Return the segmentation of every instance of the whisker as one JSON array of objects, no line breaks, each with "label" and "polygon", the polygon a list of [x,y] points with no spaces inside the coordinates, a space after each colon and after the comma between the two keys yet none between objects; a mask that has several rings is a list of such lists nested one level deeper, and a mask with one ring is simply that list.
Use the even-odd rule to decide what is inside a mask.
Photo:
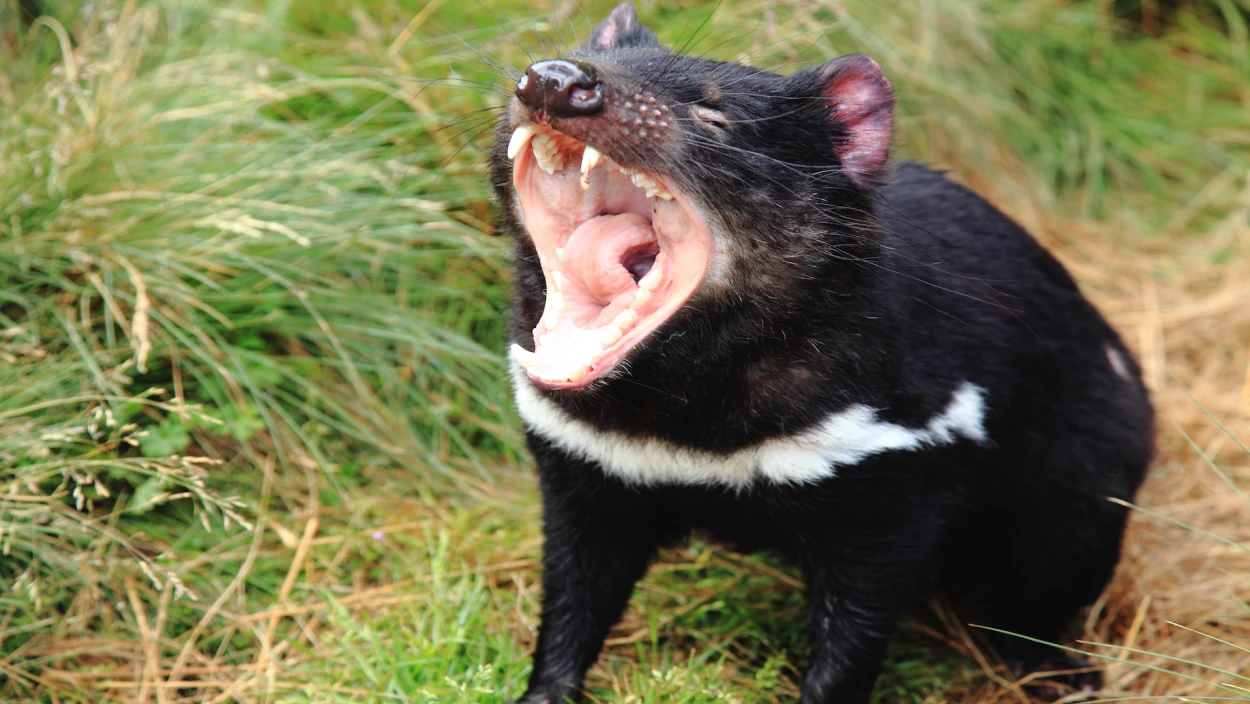
[{"label": "whisker", "polygon": [[[496,23],[497,26],[505,32],[514,45],[520,48],[523,53],[525,53],[530,63],[534,63],[534,57],[525,46],[513,33],[511,28],[514,24],[503,21],[500,17],[486,6],[483,0],[476,0],[477,5],[483,9]],[[514,69],[518,73],[522,73],[521,71]]]},{"label": "whisker", "polygon": [[[722,4],[723,0],[718,0],[712,9],[691,35],[681,47],[672,53],[672,57],[663,68],[659,72],[660,77],[664,77],[677,61],[684,56],[686,52],[698,38],[700,32],[705,28]],[[683,35],[686,29],[683,28]]]}]

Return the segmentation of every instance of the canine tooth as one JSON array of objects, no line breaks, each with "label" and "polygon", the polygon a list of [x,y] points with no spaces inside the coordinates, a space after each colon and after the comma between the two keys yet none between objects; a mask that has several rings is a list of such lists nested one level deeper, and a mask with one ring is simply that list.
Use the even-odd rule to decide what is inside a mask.
[{"label": "canine tooth", "polygon": [[638,321],[639,317],[638,313],[631,308],[627,308],[616,316],[613,321],[614,326],[623,331],[633,326]]},{"label": "canine tooth", "polygon": [[567,375],[567,381],[574,382],[579,381],[585,377],[589,370],[587,367],[581,367]]},{"label": "canine tooth", "polygon": [[508,146],[507,154],[509,159],[514,159],[537,133],[538,129],[537,125],[531,123],[527,123],[517,128],[513,133]]},{"label": "canine tooth", "polygon": [[635,293],[629,305],[629,309],[638,310],[645,306],[650,300],[652,296],[652,293],[650,289],[640,287]]},{"label": "canine tooth", "polygon": [[537,163],[543,170],[552,175],[557,171],[564,170],[563,159],[556,141],[549,135],[545,133],[540,133],[535,135],[531,141],[533,152]]},{"label": "canine tooth", "polygon": [[564,257],[565,249],[563,248],[555,248],[555,252],[557,259],[561,259]]},{"label": "canine tooth", "polygon": [[514,343],[511,347],[512,356],[521,367],[527,369],[533,366],[536,361],[536,354],[525,349]]},{"label": "canine tooth", "polygon": [[583,190],[589,189],[589,173],[603,161],[603,154],[589,145],[586,145],[583,156],[580,168],[581,173],[580,184]]}]

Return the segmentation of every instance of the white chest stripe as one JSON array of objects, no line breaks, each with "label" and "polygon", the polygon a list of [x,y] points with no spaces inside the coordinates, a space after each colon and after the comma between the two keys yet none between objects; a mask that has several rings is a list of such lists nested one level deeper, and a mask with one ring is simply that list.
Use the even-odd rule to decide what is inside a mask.
[{"label": "white chest stripe", "polygon": [[597,429],[570,416],[536,390],[515,362],[512,367],[516,400],[524,423],[534,432],[576,456],[598,463],[607,471],[630,483],[722,485],[741,489],[760,479],[780,484],[813,482],[835,475],[837,466],[853,465],[870,456],[893,450],[918,450],[925,447],[953,444],[959,437],[985,444],[985,389],[967,381],[959,386],[947,407],[923,428],[910,428],[878,419],[874,409],[860,404],[832,414],[813,427],[792,435],[770,439],[757,445],[724,454],[689,449],[658,439],[639,439]]}]

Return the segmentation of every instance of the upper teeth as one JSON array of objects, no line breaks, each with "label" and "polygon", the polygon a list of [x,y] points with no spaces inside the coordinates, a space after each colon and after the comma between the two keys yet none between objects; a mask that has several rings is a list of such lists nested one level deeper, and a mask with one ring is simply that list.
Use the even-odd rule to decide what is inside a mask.
[{"label": "upper teeth", "polygon": [[531,123],[527,123],[517,128],[514,132],[510,140],[507,153],[509,159],[515,159],[525,147],[538,131],[537,125]]},{"label": "upper teeth", "polygon": [[589,145],[586,145],[583,156],[580,168],[580,184],[583,190],[589,189],[589,174],[604,158],[602,153]]},{"label": "upper teeth", "polygon": [[648,175],[641,172],[635,172],[630,175],[631,180],[635,186],[644,189],[648,198],[659,197],[664,200],[672,200],[673,196]]},{"label": "upper teeth", "polygon": [[541,133],[533,136],[532,143],[533,152],[538,166],[549,174],[553,174],[557,171],[563,170],[564,166],[562,156],[558,145],[554,139],[545,133]]},{"label": "upper teeth", "polygon": [[[526,123],[515,129],[509,142],[507,153],[510,159],[516,159],[527,145],[531,145],[537,165],[547,173],[553,175],[565,168],[564,155],[555,138],[539,129],[536,123]],[[628,176],[636,187],[643,189],[647,198],[659,198],[670,202],[675,197],[653,177],[643,172],[621,166],[590,145],[585,145],[581,163],[579,183],[583,191],[590,188],[589,174],[596,168],[605,165]]]}]

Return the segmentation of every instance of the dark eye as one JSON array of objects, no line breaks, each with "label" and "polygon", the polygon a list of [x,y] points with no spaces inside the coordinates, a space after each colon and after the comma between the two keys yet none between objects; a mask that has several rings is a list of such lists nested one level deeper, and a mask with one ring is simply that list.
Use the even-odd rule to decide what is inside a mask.
[{"label": "dark eye", "polygon": [[728,129],[729,120],[726,115],[716,110],[702,106],[695,105],[691,109],[691,114],[697,122],[720,131],[724,131]]}]

